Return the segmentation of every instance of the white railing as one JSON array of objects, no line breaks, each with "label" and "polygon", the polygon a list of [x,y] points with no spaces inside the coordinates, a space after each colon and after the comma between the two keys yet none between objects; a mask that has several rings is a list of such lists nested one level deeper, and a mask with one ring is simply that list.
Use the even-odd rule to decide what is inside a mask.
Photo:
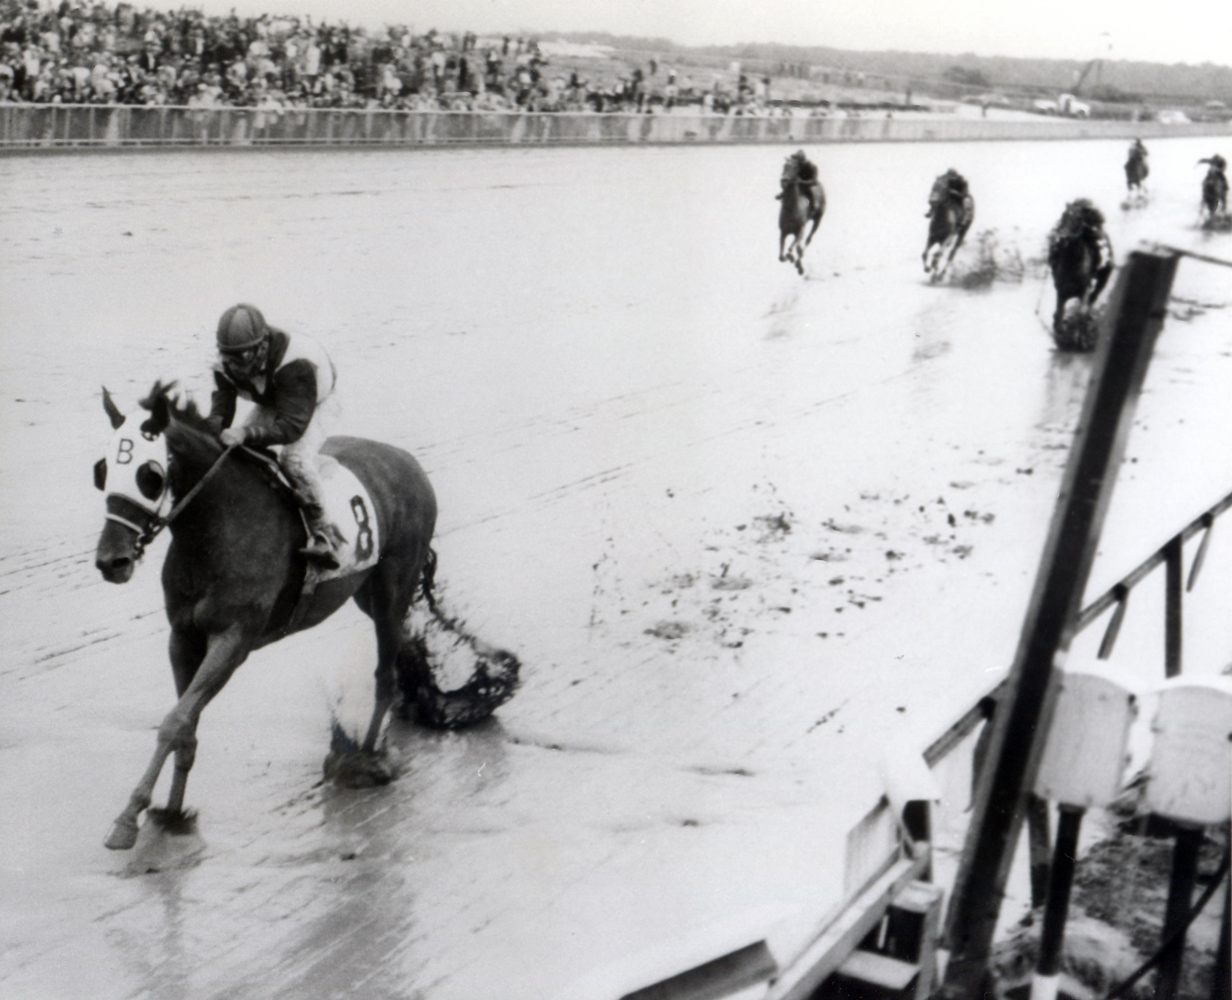
[{"label": "white railing", "polygon": [[154,107],[117,105],[0,104],[0,149],[108,147],[333,146],[569,145],[651,143],[796,143],[866,141],[934,141],[1153,137],[1199,135],[1232,136],[1232,122],[1167,124],[1108,120],[943,118],[893,117],[881,112],[846,118],[764,117],[688,113],[640,114],[577,112],[402,111],[379,109],[290,109]]}]

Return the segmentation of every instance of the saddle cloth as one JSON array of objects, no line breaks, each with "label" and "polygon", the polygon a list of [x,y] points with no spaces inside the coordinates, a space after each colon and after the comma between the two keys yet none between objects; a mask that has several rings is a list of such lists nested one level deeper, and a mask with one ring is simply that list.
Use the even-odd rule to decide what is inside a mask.
[{"label": "saddle cloth", "polygon": [[353,473],[331,456],[319,455],[319,461],[322,487],[322,499],[326,518],[336,526],[345,540],[338,548],[337,553],[340,564],[339,569],[326,569],[310,559],[308,571],[309,577],[317,582],[343,577],[366,569],[377,563],[380,550],[379,529],[375,509],[368,491]]}]

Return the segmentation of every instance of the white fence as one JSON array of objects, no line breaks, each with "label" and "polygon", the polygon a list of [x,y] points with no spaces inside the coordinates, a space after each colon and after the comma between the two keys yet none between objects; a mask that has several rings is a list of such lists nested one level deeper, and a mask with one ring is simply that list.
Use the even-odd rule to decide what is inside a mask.
[{"label": "white fence", "polygon": [[280,109],[49,105],[0,105],[0,149],[107,147],[250,146],[336,146],[567,145],[727,143],[804,143],[860,141],[934,141],[1153,137],[1199,135],[1232,136],[1232,122],[1168,124],[1106,120],[942,118],[896,117],[880,112],[847,118],[763,117],[683,113],[657,114],[400,111],[377,109]]}]

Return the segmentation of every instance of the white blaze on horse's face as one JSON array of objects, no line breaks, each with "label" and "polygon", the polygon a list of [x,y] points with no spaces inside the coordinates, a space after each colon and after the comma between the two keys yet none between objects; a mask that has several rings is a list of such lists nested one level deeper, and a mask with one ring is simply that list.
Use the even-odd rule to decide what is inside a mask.
[{"label": "white blaze on horse's face", "polygon": [[[143,431],[136,421],[126,419],[115,431],[106,451],[106,456],[95,468],[96,487],[105,491],[108,498],[119,497],[156,518],[163,514],[170,500],[167,480],[167,450],[165,436]],[[108,519],[116,520],[115,515],[109,511]]]}]

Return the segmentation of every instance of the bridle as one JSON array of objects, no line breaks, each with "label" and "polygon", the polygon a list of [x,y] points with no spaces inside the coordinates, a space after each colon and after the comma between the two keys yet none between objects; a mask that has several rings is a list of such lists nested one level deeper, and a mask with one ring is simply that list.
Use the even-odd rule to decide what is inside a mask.
[{"label": "bridle", "polygon": [[154,514],[147,526],[143,528],[128,519],[109,511],[105,515],[106,519],[121,524],[136,533],[135,547],[137,560],[142,557],[145,547],[149,544],[182,513],[208,482],[217,472],[226,458],[237,446],[231,445],[226,447],[216,460],[201,478],[172,508],[166,516]]}]

